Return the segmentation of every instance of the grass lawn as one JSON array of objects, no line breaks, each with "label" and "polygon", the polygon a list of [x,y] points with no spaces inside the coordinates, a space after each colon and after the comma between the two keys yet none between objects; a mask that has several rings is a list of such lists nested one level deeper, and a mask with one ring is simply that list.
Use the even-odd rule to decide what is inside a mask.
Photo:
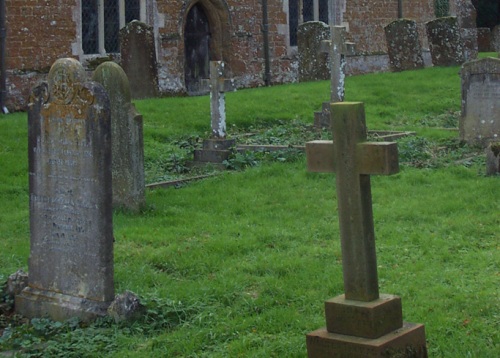
[{"label": "grass lawn", "polygon": [[[343,293],[335,182],[333,174],[315,174],[306,172],[304,155],[297,152],[235,154],[227,164],[234,169],[178,188],[148,190],[146,209],[137,214],[120,211],[114,213],[115,258],[115,287],[117,294],[129,289],[139,295],[147,306],[147,313],[135,323],[115,323],[106,318],[87,326],[73,320],[61,324],[38,318],[26,323],[20,316],[0,315],[0,351],[31,357],[306,357],[305,334],[324,325],[323,301]],[[402,297],[404,320],[425,324],[430,357],[500,357],[499,232],[500,218],[499,177],[486,177],[482,151],[459,142],[457,128],[460,106],[460,81],[458,67],[348,77],[346,81],[346,100],[365,102],[368,129],[415,131],[418,135],[399,140],[401,173],[388,177],[371,177],[380,291]],[[328,99],[329,83],[324,81],[236,91],[227,95],[228,133],[239,141],[279,144],[297,144],[313,138],[328,138],[328,132],[312,132],[313,113]],[[193,151],[209,133],[210,115],[208,96],[189,98],[168,98],[137,101],[136,106],[143,115],[147,183],[198,174],[186,165]],[[29,253],[29,205],[26,113],[0,116],[0,283],[19,268],[26,270]]]}]

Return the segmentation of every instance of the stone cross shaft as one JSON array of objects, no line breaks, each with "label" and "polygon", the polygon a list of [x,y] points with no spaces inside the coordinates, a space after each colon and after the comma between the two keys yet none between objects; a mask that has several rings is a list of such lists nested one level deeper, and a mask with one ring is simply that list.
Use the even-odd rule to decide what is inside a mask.
[{"label": "stone cross shaft", "polygon": [[327,41],[323,41],[322,45],[323,45],[322,51],[330,54],[331,89],[331,102],[341,102],[344,100],[345,76],[345,69],[346,63],[345,56],[354,52],[354,44],[346,41],[346,28],[341,26],[331,26],[331,40]]},{"label": "stone cross shaft", "polygon": [[372,207],[370,174],[392,175],[399,171],[397,143],[389,142],[366,142],[367,133],[363,103],[340,102],[331,104],[331,110],[333,141],[315,141],[306,143],[307,162],[308,170],[312,172],[335,172],[341,242],[343,274],[345,295],[345,299],[369,302],[379,298],[374,229]]},{"label": "stone cross shaft", "polygon": [[225,98],[225,92],[233,90],[233,82],[224,78],[224,63],[221,61],[210,61],[210,93],[211,115],[211,123],[212,135],[213,137],[222,139],[226,137],[226,121]]}]

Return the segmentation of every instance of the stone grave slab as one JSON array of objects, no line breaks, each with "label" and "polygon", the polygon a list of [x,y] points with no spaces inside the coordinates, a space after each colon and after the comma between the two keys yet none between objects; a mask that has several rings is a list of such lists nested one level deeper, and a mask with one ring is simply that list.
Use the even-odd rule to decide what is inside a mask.
[{"label": "stone grave slab", "polygon": [[388,50],[388,53],[391,67],[393,71],[400,71],[424,68],[424,61],[422,55],[422,50],[418,33],[417,25],[414,20],[404,19],[399,19],[390,23],[384,28]]},{"label": "stone grave slab", "polygon": [[330,27],[325,23],[318,21],[310,21],[299,25],[297,32],[297,41],[299,64],[299,82],[325,80],[330,77],[330,72],[328,54],[320,50],[322,41],[330,39]]},{"label": "stone grave slab", "polygon": [[30,249],[28,286],[15,299],[16,312],[28,317],[45,317],[61,321],[73,317],[89,320],[105,314],[107,308],[114,298],[112,196],[111,167],[111,131],[109,99],[103,87],[95,82],[85,82],[85,71],[78,61],[68,58],[58,60],[52,65],[47,81],[32,89],[28,111],[30,218]]},{"label": "stone grave slab", "polygon": [[500,59],[494,58],[486,58],[465,63],[462,67],[461,71],[462,95],[462,104],[461,117],[459,123],[460,138],[470,144],[477,145],[488,146],[489,142],[500,140]]},{"label": "stone grave slab", "polygon": [[426,29],[433,66],[450,66],[461,65],[464,61],[464,49],[461,37],[461,32],[458,23],[458,18],[449,16],[451,17],[444,17],[433,20],[426,23]]},{"label": "stone grave slab", "polygon": [[131,84],[131,94],[133,99],[138,99],[154,97],[158,96],[158,69],[156,55],[154,33],[153,28],[142,22],[134,20],[120,30],[120,43],[121,65],[127,76]]},{"label": "stone grave slab", "polygon": [[110,99],[112,139],[112,172],[113,194],[113,207],[122,208],[133,211],[139,211],[145,204],[144,148],[143,139],[143,119],[131,102],[130,86],[127,76],[121,67],[116,63],[109,61],[98,66],[93,75],[93,80],[103,85]]}]

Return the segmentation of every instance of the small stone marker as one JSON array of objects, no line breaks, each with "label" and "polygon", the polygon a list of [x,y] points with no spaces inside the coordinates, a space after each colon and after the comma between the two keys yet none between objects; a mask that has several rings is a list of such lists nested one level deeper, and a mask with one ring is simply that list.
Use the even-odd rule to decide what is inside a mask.
[{"label": "small stone marker", "polygon": [[500,141],[500,59],[494,58],[485,58],[478,60],[468,62],[463,65],[461,71],[462,93],[462,104],[461,117],[459,123],[460,138],[470,144],[477,145],[481,145],[485,148],[492,141]]},{"label": "small stone marker", "polygon": [[315,113],[315,127],[330,127],[330,103],[343,102],[345,93],[345,78],[346,56],[354,53],[354,44],[346,41],[346,28],[341,26],[331,26],[331,40],[326,41],[322,41],[322,51],[329,54],[330,62],[330,102],[323,102],[322,111]]},{"label": "small stone marker", "polygon": [[416,21],[407,19],[399,19],[392,22],[384,28],[388,49],[388,53],[391,67],[393,71],[403,71],[424,68],[424,61],[422,55],[422,51]]},{"label": "small stone marker", "polygon": [[98,66],[93,75],[93,80],[103,85],[108,94],[110,100],[112,140],[112,172],[113,194],[113,207],[118,208],[123,208],[133,211],[138,211],[145,203],[144,151],[143,138],[143,123],[142,116],[136,111],[135,107],[131,102],[130,88],[128,79],[122,68],[116,63],[109,61]]},{"label": "small stone marker", "polygon": [[330,38],[330,29],[328,25],[319,21],[310,21],[299,25],[297,32],[297,42],[299,66],[299,82],[325,80],[329,78],[330,74],[328,59],[328,54],[321,50],[321,42]]},{"label": "small stone marker", "polygon": [[426,25],[426,29],[433,66],[450,66],[461,65],[464,61],[464,51],[463,42],[461,38],[461,32],[458,25],[458,21],[456,17],[443,17],[427,22]]},{"label": "small stone marker", "polygon": [[52,66],[48,76],[48,83],[43,83],[32,90],[28,113],[30,212],[30,228],[31,232],[28,285],[16,299],[16,311],[27,317],[45,317],[61,321],[75,316],[87,321],[106,313],[107,308],[114,298],[111,154],[111,137],[109,99],[103,87],[95,82],[85,82],[85,71],[78,61],[67,58],[57,60]]},{"label": "small stone marker", "polygon": [[366,143],[366,127],[363,103],[343,103],[332,103],[331,112],[334,141],[313,141],[306,144],[308,170],[314,172],[335,172],[341,240],[343,276],[345,294],[329,300],[325,302],[326,327],[307,334],[307,348],[309,357],[419,357],[427,357],[424,326],[420,324],[403,323],[401,300],[398,296],[379,294],[370,180],[370,174],[390,175],[399,172],[397,143],[387,142]]},{"label": "small stone marker", "polygon": [[490,176],[491,175],[500,175],[500,141],[490,143],[486,150],[486,174]]},{"label": "small stone marker", "polygon": [[[234,81],[224,78],[224,63],[221,61],[210,61],[210,78],[209,82],[210,94],[211,126],[212,138],[203,140],[203,149],[194,151],[194,161],[204,163],[204,162],[221,163],[229,158],[230,152],[230,148],[235,146],[235,139],[226,139],[226,121],[225,98],[225,92],[234,91]],[[201,83],[205,87],[205,80]]]},{"label": "small stone marker", "polygon": [[138,99],[154,97],[158,96],[158,72],[153,28],[139,21],[135,20],[126,25],[120,32],[120,41],[121,65],[127,76],[131,84],[131,94],[133,99]]}]

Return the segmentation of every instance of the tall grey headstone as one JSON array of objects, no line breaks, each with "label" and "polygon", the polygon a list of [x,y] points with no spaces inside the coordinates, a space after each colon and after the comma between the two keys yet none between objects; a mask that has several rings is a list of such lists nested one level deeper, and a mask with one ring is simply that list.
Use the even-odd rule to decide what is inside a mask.
[{"label": "tall grey headstone", "polygon": [[155,97],[158,95],[158,74],[154,35],[153,28],[135,19],[120,30],[120,42],[121,64],[131,84],[131,92],[132,98],[137,99]]},{"label": "tall grey headstone", "polygon": [[433,66],[450,66],[461,65],[464,61],[464,51],[460,28],[459,29],[457,17],[443,17],[427,22],[426,25],[426,29]]},{"label": "tall grey headstone", "polygon": [[301,82],[321,80],[329,79],[330,75],[328,53],[322,52],[322,41],[330,39],[330,27],[325,23],[317,21],[311,21],[299,25],[297,33],[297,41],[299,64],[299,81]]},{"label": "tall grey headstone", "polygon": [[418,69],[424,67],[424,61],[422,55],[422,50],[416,22],[414,20],[404,19],[399,19],[390,23],[384,28],[388,50],[388,52],[391,68],[395,71],[400,71]]},{"label": "tall grey headstone", "polygon": [[468,62],[463,65],[461,71],[461,82],[462,100],[461,117],[459,123],[460,138],[468,143],[485,147],[492,141],[500,141],[500,59],[494,58],[485,58],[478,60]]},{"label": "tall grey headstone", "polygon": [[143,136],[143,122],[142,117],[131,102],[130,88],[128,79],[122,68],[116,63],[110,61],[97,66],[93,76],[93,80],[103,85],[108,94],[110,100],[112,139],[112,172],[113,194],[113,207],[118,208],[123,208],[133,211],[138,211],[145,205],[144,151]]},{"label": "tall grey headstone", "polygon": [[85,71],[79,62],[71,58],[58,59],[52,66],[48,76],[48,83],[43,83],[33,89],[28,111],[30,218],[30,232],[31,230],[28,286],[16,298],[16,311],[27,317],[48,317],[54,320],[64,320],[75,316],[87,321],[106,313],[107,308],[114,298],[113,257],[112,193],[111,180],[111,137],[109,99],[103,87],[95,82],[85,82]]}]

